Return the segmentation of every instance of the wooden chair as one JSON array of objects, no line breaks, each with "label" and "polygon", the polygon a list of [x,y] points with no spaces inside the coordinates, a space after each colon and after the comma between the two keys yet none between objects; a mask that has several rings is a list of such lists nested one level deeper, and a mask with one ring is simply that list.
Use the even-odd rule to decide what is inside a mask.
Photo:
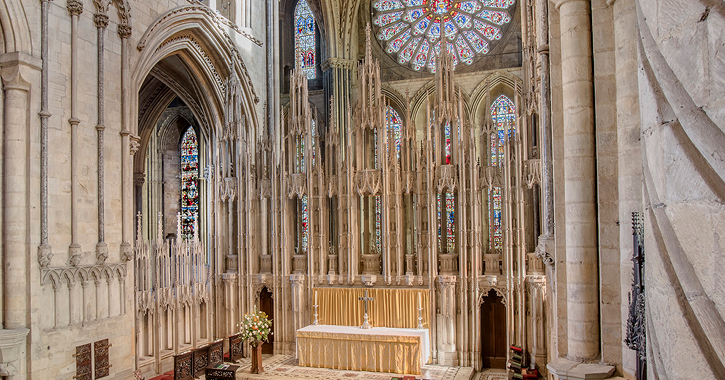
[{"label": "wooden chair", "polygon": [[224,361],[224,357],[223,346],[224,340],[220,339],[209,345],[208,366],[213,366],[218,364],[222,364]]},{"label": "wooden chair", "polygon": [[205,370],[209,363],[209,345],[207,345],[193,350],[193,376],[198,377],[205,373]]}]

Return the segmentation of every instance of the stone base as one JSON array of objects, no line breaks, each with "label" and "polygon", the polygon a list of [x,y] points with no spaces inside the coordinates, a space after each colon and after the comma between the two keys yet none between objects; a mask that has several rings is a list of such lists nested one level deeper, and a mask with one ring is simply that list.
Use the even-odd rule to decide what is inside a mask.
[{"label": "stone base", "polygon": [[455,351],[450,352],[442,350],[438,352],[438,365],[454,366],[458,366],[458,353]]},{"label": "stone base", "polygon": [[604,364],[586,364],[577,362],[564,358],[558,358],[546,365],[550,373],[556,380],[577,380],[608,379],[614,372],[616,367]]}]

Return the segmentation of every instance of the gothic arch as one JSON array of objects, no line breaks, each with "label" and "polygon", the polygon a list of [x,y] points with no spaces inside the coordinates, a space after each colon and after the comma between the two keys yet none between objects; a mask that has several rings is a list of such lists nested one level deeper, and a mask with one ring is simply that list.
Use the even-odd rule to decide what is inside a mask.
[{"label": "gothic arch", "polygon": [[[420,88],[410,100],[411,117],[411,121],[418,131],[426,124],[426,104],[429,98],[432,99],[435,97],[436,86],[435,79],[433,79]],[[464,112],[469,121],[472,121],[472,112],[471,101],[472,97],[468,95],[466,91],[460,86],[456,84],[456,92],[460,91],[463,98],[463,104]]]},{"label": "gothic arch", "polygon": [[[518,77],[506,71],[497,71],[487,77],[479,83],[472,93],[471,100],[471,111],[473,126],[482,127],[488,122],[487,118],[489,115],[488,110],[493,102],[501,94],[505,95],[514,101],[516,96],[522,96],[523,81]],[[520,109],[516,110],[520,113]]]},{"label": "gothic arch", "polygon": [[[34,53],[33,48],[33,43],[30,32],[28,19],[34,15],[29,16],[26,12],[22,1],[12,0],[6,0],[3,7],[0,7],[0,31],[2,34],[2,46],[0,46],[0,53],[19,52],[23,52],[31,55]],[[39,24],[39,19],[36,23]]]},{"label": "gothic arch", "polygon": [[[208,94],[212,96],[201,96],[198,100],[199,106],[208,116],[200,114],[200,108],[193,111],[201,124],[209,123],[208,134],[221,133],[223,122],[226,81],[234,71],[241,84],[243,99],[242,105],[243,113],[248,115],[249,127],[257,131],[258,121],[254,106],[259,100],[240,54],[230,37],[220,28],[215,17],[206,7],[199,5],[190,5],[173,9],[159,16],[144,33],[136,47],[140,54],[131,76],[130,84],[131,122],[138,120],[138,95],[146,79],[152,72],[159,62],[172,55],[178,55],[189,71],[195,74],[192,86],[197,94]],[[187,105],[192,106],[188,95],[177,93]],[[138,125],[132,125],[131,130],[138,133]]]}]

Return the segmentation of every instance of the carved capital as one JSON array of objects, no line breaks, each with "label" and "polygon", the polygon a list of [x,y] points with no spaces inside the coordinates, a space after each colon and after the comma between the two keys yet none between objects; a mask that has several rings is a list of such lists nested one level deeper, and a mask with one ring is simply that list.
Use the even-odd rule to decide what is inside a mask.
[{"label": "carved capital", "polygon": [[130,37],[132,33],[132,28],[129,24],[123,23],[122,23],[118,25],[118,34],[121,39],[126,39]]},{"label": "carved capital", "polygon": [[133,249],[133,248],[129,242],[123,242],[120,247],[120,255],[121,261],[127,262],[134,258]]},{"label": "carved capital", "polygon": [[132,134],[131,133],[129,143],[131,144],[129,145],[130,151],[130,155],[135,155],[135,154],[140,148],[140,137],[136,135]]},{"label": "carved capital", "polygon": [[97,265],[103,265],[107,259],[108,257],[108,247],[106,243],[104,242],[99,242],[96,246],[96,259]]},{"label": "carved capital", "polygon": [[108,24],[109,17],[105,14],[101,13],[96,13],[94,16],[94,23],[97,28],[106,28]]},{"label": "carved capital", "polygon": [[78,0],[68,0],[67,3],[67,9],[68,13],[72,16],[79,16],[83,11],[83,5],[82,1]]}]

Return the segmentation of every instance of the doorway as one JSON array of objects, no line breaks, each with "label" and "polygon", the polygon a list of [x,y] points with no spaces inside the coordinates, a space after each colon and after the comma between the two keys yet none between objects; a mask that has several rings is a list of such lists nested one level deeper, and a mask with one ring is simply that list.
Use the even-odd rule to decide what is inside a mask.
[{"label": "doorway", "polygon": [[274,339],[274,307],[272,294],[266,286],[261,289],[260,294],[260,310],[267,314],[268,318],[273,321],[270,334],[267,342],[262,345],[262,354],[274,354],[274,345],[273,347]]},{"label": "doorway", "polygon": [[503,297],[499,296],[492,288],[487,295],[482,298],[481,309],[481,348],[483,364],[483,368],[505,368],[506,360],[506,309],[503,301]]}]

